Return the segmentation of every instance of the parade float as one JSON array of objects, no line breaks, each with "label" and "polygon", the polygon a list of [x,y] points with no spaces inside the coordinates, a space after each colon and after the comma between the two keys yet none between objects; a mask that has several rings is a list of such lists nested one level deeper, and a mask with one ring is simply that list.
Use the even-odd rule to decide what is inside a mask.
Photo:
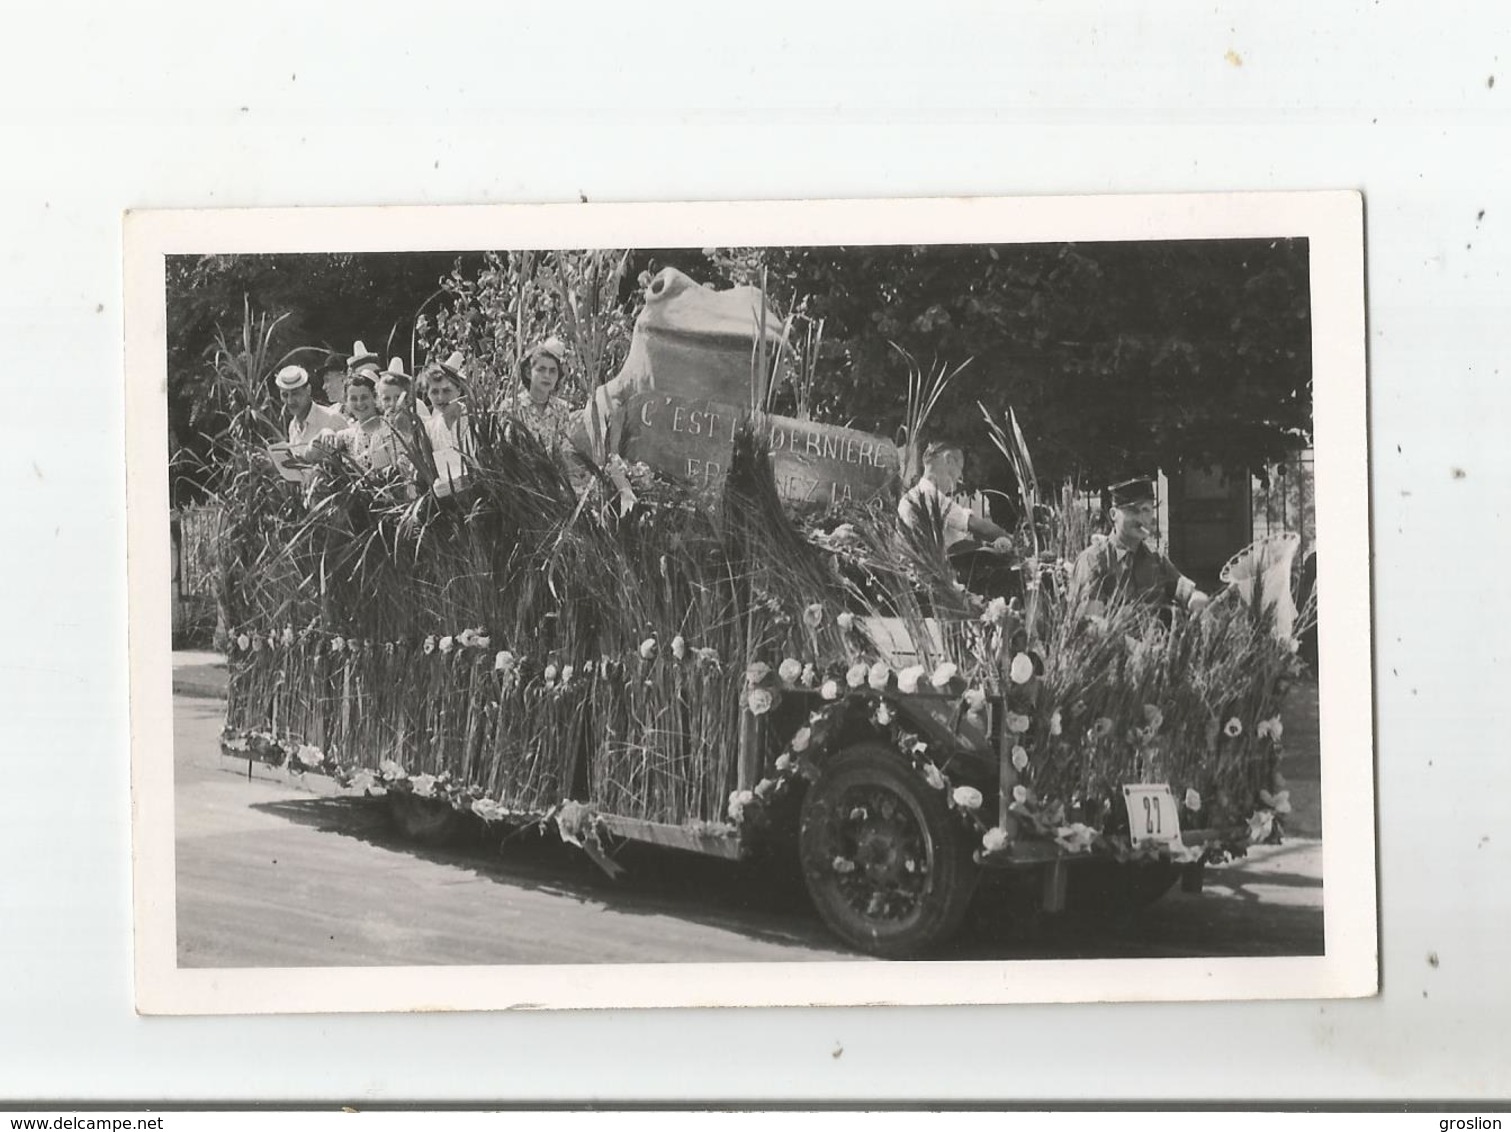
[{"label": "parade float", "polygon": [[368,475],[333,457],[308,484],[289,486],[261,466],[250,442],[228,457],[218,569],[231,672],[223,755],[385,803],[415,836],[541,828],[581,847],[612,873],[617,846],[632,840],[733,859],[795,853],[815,909],[845,944],[885,958],[925,953],[959,928],[983,872],[1008,869],[1040,909],[1057,912],[1082,893],[1124,908],[1154,900],[1180,879],[1199,890],[1203,865],[1280,836],[1289,799],[1279,773],[1281,699],[1299,668],[1294,641],[1310,611],[1294,611],[1287,579],[1294,540],[1269,539],[1234,558],[1225,591],[1198,617],[1140,605],[1084,606],[1068,590],[1069,563],[1090,536],[1066,492],[1041,492],[1016,420],[983,421],[1014,470],[1021,498],[1014,592],[972,595],[955,580],[940,531],[899,525],[897,493],[916,469],[919,429],[941,384],[919,377],[907,428],[894,440],[767,412],[769,385],[792,333],[755,287],[713,292],[668,269],[649,283],[624,366],[592,394],[575,438],[581,462],[572,470],[504,413],[474,412],[463,481],[437,493],[436,466],[419,445],[413,485]]}]

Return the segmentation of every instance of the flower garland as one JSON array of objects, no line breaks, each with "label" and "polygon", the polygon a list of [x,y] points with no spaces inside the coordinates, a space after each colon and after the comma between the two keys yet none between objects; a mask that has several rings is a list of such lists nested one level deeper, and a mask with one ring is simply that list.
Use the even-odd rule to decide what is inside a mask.
[{"label": "flower garland", "polygon": [[[1133,849],[1130,838],[1107,828],[1115,823],[1112,799],[1044,801],[1033,786],[1037,764],[1076,749],[1065,725],[1074,720],[1083,749],[1121,740],[1134,743],[1146,765],[1158,758],[1164,715],[1158,704],[1143,704],[1139,725],[1120,730],[1111,717],[1084,718],[1084,704],[1041,704],[1046,661],[1021,644],[1021,610],[998,597],[987,604],[978,621],[992,652],[1010,654],[1000,692],[1015,781],[1005,820],[988,826],[980,817],[986,798],[977,786],[952,781],[926,740],[900,727],[899,697],[928,693],[959,698],[958,711],[984,731],[992,688],[964,680],[956,663],[944,662],[930,672],[917,665],[897,669],[864,656],[868,642],[850,612],[833,616],[850,659],[820,668],[817,660],[783,657],[775,666],[759,660],[748,665],[739,702],[754,717],[769,715],[789,693],[817,697],[821,705],[791,737],[767,774],[751,789],[731,792],[726,810],[731,831],[747,831],[761,822],[772,799],[798,774],[816,778],[818,757],[832,741],[839,720],[863,701],[872,725],[887,735],[930,786],[946,792],[951,806],[981,838],[980,857],[1009,853],[1020,836],[1052,842],[1068,855],[1100,851],[1121,859],[1151,855],[1182,856],[1164,847]],[[232,638],[231,651],[240,660],[253,662],[278,650],[309,649],[341,659],[377,649],[390,655],[416,647],[423,655],[475,663],[492,653],[492,670],[505,688],[527,681],[558,695],[597,672],[610,679],[622,678],[637,662],[643,671],[661,655],[661,641],[653,633],[623,660],[605,656],[579,664],[533,663],[505,648],[493,653],[491,636],[483,626],[412,640],[377,642],[322,633],[312,624],[297,632],[290,626],[264,633],[248,627]],[[280,739],[265,731],[226,732],[222,750],[300,772],[324,773],[354,786],[405,784],[417,797],[440,797],[489,821],[525,816],[472,786],[429,775],[382,778],[290,737]],[[1290,807],[1289,792],[1277,772],[1269,790],[1261,790],[1246,824],[1247,844],[1279,842]],[[1205,809],[1199,783],[1173,784],[1183,829],[1201,821]],[[695,647],[676,634],[668,650],[673,661],[720,667],[715,650]],[[1208,727],[1208,747],[1244,736],[1244,720],[1234,716]],[[1255,723],[1253,733],[1279,753],[1283,728],[1279,715]],[[830,617],[817,601],[802,610],[802,623],[814,636]],[[1229,842],[1207,848],[1203,860],[1242,854],[1246,846]]]}]

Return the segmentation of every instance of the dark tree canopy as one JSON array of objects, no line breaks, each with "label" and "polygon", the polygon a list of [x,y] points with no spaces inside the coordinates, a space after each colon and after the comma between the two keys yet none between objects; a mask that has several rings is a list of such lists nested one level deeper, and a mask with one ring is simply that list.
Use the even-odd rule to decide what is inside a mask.
[{"label": "dark tree canopy", "polygon": [[[626,313],[639,305],[638,277],[668,265],[715,286],[765,280],[775,303],[824,322],[811,399],[813,417],[891,435],[904,419],[908,365],[898,346],[924,367],[972,361],[942,399],[928,431],[962,441],[983,484],[1002,485],[1006,465],[988,444],[977,401],[998,417],[1011,405],[1019,417],[1042,478],[1072,477],[1091,487],[1128,473],[1219,463],[1230,468],[1263,466],[1310,442],[1311,366],[1308,254],[1304,239],[1108,243],[740,249],[642,249],[632,253],[616,299]],[[411,363],[416,315],[423,306],[430,322],[458,293],[439,291],[443,277],[471,277],[485,266],[482,254],[404,253],[173,257],[168,260],[169,413],[174,436],[188,450],[204,450],[218,425],[210,378],[217,326],[234,336],[246,297],[254,311],[283,314],[272,352],[315,345],[301,360],[313,373],[344,362],[353,338]],[[193,475],[175,476],[175,496],[194,489]]]},{"label": "dark tree canopy", "polygon": [[810,316],[825,319],[821,378],[815,390],[814,415],[884,432],[903,418],[907,364],[892,342],[923,363],[973,360],[941,402],[930,431],[953,435],[979,456],[987,457],[977,401],[997,415],[1011,405],[1024,426],[1040,473],[1098,484],[1127,472],[1219,463],[1232,467],[1258,467],[1307,443],[1311,428],[1310,316],[1306,243],[1302,239],[1133,243],[778,249],[725,255],[721,263],[729,276],[749,278],[763,265],[773,293],[792,295]]}]

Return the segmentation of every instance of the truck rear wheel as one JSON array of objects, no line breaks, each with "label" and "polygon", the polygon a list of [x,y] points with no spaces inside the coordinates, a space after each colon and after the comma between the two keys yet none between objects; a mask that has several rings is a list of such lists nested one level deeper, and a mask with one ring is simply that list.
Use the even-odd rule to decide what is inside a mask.
[{"label": "truck rear wheel", "polygon": [[904,958],[929,950],[953,936],[965,916],[977,877],[967,833],[940,790],[931,788],[888,744],[864,741],[844,749],[827,762],[818,781],[809,788],[802,809],[799,848],[805,884],[817,911],[830,929],[849,946],[882,958]]}]

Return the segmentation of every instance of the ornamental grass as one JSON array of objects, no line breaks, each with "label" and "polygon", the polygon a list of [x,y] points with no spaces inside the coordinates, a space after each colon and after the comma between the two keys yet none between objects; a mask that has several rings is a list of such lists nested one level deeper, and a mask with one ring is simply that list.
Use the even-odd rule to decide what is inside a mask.
[{"label": "ornamental grass", "polygon": [[[1225,593],[1198,619],[1132,605],[1093,611],[1074,607],[1066,591],[1070,560],[1092,537],[1077,495],[1067,487],[1055,507],[1041,507],[1025,440],[1013,417],[993,435],[1018,474],[1022,498],[1022,607],[1007,612],[961,590],[946,551],[942,515],[928,513],[912,528],[897,523],[895,497],[797,516],[780,499],[760,429],[739,430],[725,482],[712,494],[642,477],[639,506],[621,514],[600,468],[568,465],[507,417],[474,413],[466,485],[444,498],[426,489],[434,469],[420,429],[411,458],[419,482],[363,474],[341,455],[330,457],[307,485],[284,484],[257,458],[271,431],[245,381],[226,395],[239,420],[218,457],[224,522],[217,547],[218,599],[233,642],[227,728],[319,747],[328,767],[436,776],[512,814],[543,814],[571,797],[603,813],[669,824],[722,823],[737,785],[742,713],[773,701],[749,698],[746,668],[755,662],[804,674],[781,685],[812,700],[828,679],[845,689],[847,670],[889,659],[887,641],[867,633],[867,619],[887,619],[926,672],[954,664],[963,696],[996,695],[1027,724],[1014,734],[1028,759],[1017,775],[1038,802],[1099,830],[1117,820],[1113,800],[1123,783],[1168,782],[1199,824],[1243,822],[1264,793],[1278,793],[1279,734],[1272,722],[1298,662],[1256,599]],[[768,771],[788,740],[770,721],[803,722],[790,707],[765,719],[760,741]],[[946,369],[916,382],[912,400],[926,409],[952,376]],[[1032,656],[1031,680],[1009,676],[1014,656]],[[910,445],[916,447],[927,412],[910,413]]]}]

